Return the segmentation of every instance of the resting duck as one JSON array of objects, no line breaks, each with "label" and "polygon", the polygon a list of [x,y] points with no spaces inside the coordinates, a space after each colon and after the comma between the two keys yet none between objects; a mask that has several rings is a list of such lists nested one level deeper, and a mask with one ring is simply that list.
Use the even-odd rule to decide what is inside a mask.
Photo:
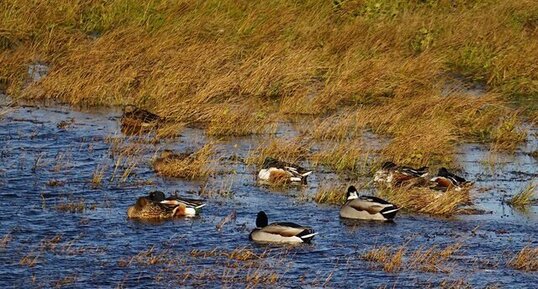
[{"label": "resting duck", "polygon": [[414,179],[419,178],[425,178],[428,174],[428,167],[423,167],[416,169],[411,167],[405,166],[399,166],[392,162],[385,162],[382,166],[374,175],[374,182],[385,185],[389,187],[395,186],[399,186],[405,184]]},{"label": "resting duck", "polygon": [[142,219],[166,219],[183,216],[192,217],[199,213],[200,209],[206,205],[199,200],[193,200],[174,197],[165,198],[164,192],[155,191],[146,196],[138,198],[136,203],[128,208],[127,214],[129,218]]},{"label": "resting duck", "polygon": [[461,191],[465,187],[472,185],[473,184],[462,177],[456,175],[448,171],[446,168],[443,167],[439,169],[437,176],[436,176],[429,180],[434,183],[433,189],[441,190],[446,191],[453,188],[457,191]]},{"label": "resting duck", "polygon": [[164,121],[164,118],[157,115],[148,111],[137,107],[133,105],[125,105],[122,111],[121,124],[122,133],[130,134],[134,134],[155,129]]},{"label": "resting duck", "polygon": [[258,174],[258,179],[264,181],[272,183],[297,183],[306,184],[307,178],[312,172],[305,169],[299,166],[285,162],[280,161],[269,157],[265,159],[265,160],[261,169]]},{"label": "resting duck", "polygon": [[371,196],[359,196],[355,186],[350,186],[347,191],[347,201],[340,210],[340,216],[343,218],[369,220],[384,220],[382,221],[392,220],[395,216],[399,209],[398,207],[382,199]]},{"label": "resting duck", "polygon": [[264,211],[260,211],[257,216],[256,221],[256,228],[249,234],[249,239],[256,242],[265,243],[309,243],[317,233],[314,232],[312,228],[299,225],[294,223],[286,222],[272,223],[268,225],[268,217]]}]

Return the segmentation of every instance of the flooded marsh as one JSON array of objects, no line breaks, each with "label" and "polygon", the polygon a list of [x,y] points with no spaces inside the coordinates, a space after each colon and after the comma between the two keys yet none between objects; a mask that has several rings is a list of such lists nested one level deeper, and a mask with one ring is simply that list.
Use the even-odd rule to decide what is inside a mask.
[{"label": "flooded marsh", "polygon": [[[341,176],[329,163],[316,161],[306,156],[321,153],[318,142],[306,151],[290,152],[289,156],[314,171],[305,186],[272,187],[256,185],[257,154],[264,154],[259,145],[279,141],[294,143],[299,133],[293,124],[278,124],[271,141],[265,134],[223,138],[207,134],[199,128],[182,128],[178,137],[157,139],[123,135],[119,126],[120,110],[106,109],[80,111],[61,106],[14,106],[4,113],[0,121],[0,223],[0,287],[128,288],[135,287],[260,287],[415,288],[419,287],[534,288],[538,278],[535,261],[524,257],[538,248],[538,208],[534,202],[522,207],[508,205],[511,198],[536,183],[538,160],[530,155],[537,150],[536,129],[530,128],[528,142],[512,153],[498,152],[483,144],[468,143],[459,147],[455,160],[467,178],[476,182],[469,193],[475,209],[472,214],[457,214],[451,217],[437,217],[402,209],[393,222],[381,223],[342,220],[337,216],[346,185],[357,184],[362,193],[377,193],[369,183],[368,164],[358,173]],[[144,222],[127,219],[127,207],[154,189],[208,200],[199,217],[157,222]],[[319,233],[310,244],[295,246],[258,245],[249,241],[248,234],[255,226],[256,213],[263,209],[273,221],[291,221],[311,226]],[[212,152],[206,163],[210,172],[202,178],[176,178],[155,172],[153,163],[164,149],[182,152],[199,152],[210,143]],[[368,143],[384,143],[373,134],[365,138]]]}]

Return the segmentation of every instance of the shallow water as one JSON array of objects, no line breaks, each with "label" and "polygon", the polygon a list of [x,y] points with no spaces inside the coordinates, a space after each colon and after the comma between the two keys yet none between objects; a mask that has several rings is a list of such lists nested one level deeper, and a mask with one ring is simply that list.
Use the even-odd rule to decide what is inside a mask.
[{"label": "shallow water", "polygon": [[[211,139],[196,129],[186,129],[178,139],[153,144],[123,137],[118,128],[119,110],[105,110],[80,112],[63,107],[15,107],[0,120],[0,239],[0,287],[42,287],[61,286],[81,288],[116,287],[194,287],[200,285],[217,288],[243,282],[260,268],[260,273],[278,275],[278,287],[302,287],[375,288],[385,285],[398,288],[437,287],[444,282],[463,280],[473,287],[483,288],[489,285],[510,288],[536,288],[538,275],[512,269],[506,265],[509,259],[525,245],[538,246],[538,211],[536,205],[521,213],[503,203],[537,177],[537,160],[526,154],[537,149],[536,129],[530,141],[514,155],[491,153],[483,145],[469,144],[462,146],[458,158],[467,179],[477,180],[472,194],[476,205],[489,213],[447,219],[401,212],[394,223],[344,222],[338,218],[338,207],[313,203],[296,196],[313,195],[321,182],[339,180],[333,173],[315,173],[303,189],[276,190],[256,185],[254,168],[224,158],[235,155],[245,158],[265,137],[235,138],[217,141],[218,171],[207,183],[161,178],[152,172],[150,162],[156,151],[166,148],[181,151],[198,148]],[[136,222],[126,218],[126,210],[138,197],[156,189],[168,192],[178,191],[194,197],[201,186],[206,186],[206,192],[231,191],[228,195],[206,195],[208,203],[199,218],[178,220],[156,224]],[[359,256],[379,245],[406,245],[410,252],[422,246],[443,248],[459,242],[463,245],[448,261],[438,265],[442,272],[425,272],[411,267],[390,274]],[[255,215],[260,210],[266,210],[271,221],[284,220],[310,225],[320,233],[310,245],[280,247],[256,245],[249,241],[248,233],[255,225]],[[245,248],[267,256],[251,263],[229,260],[221,255],[196,257],[193,251],[208,252],[216,248],[226,253],[238,248]],[[214,227],[235,208],[238,220],[224,225],[220,232]],[[141,152],[142,157],[128,158],[117,148],[127,146]],[[83,203],[84,210],[72,212],[60,210],[61,206],[73,202]],[[284,137],[293,134],[293,127],[284,125],[277,136]],[[102,170],[104,178],[99,186],[91,183],[93,175]],[[72,120],[65,128],[57,128],[58,123]],[[161,256],[164,261],[148,261],[151,256]]]}]

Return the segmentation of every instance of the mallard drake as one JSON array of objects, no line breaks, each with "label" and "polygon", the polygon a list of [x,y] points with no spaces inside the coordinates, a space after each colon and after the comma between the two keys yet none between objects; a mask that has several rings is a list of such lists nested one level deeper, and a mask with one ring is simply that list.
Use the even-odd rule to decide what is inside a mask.
[{"label": "mallard drake", "polygon": [[134,205],[129,207],[127,212],[128,218],[143,219],[166,219],[183,216],[190,217],[194,217],[205,204],[198,200],[193,200],[174,197],[165,198],[165,193],[158,191],[154,191],[147,196],[139,197]]},{"label": "mallard drake", "polygon": [[272,183],[297,183],[306,184],[307,178],[312,172],[305,169],[300,166],[277,160],[273,158],[268,157],[264,161],[262,168],[258,174],[258,179],[264,181]]},{"label": "mallard drake", "polygon": [[249,235],[249,239],[256,242],[265,243],[309,243],[317,233],[314,232],[312,228],[303,226],[289,222],[281,222],[268,224],[268,217],[264,211],[260,211],[257,215],[256,222],[257,229],[256,227]]},{"label": "mallard drake", "polygon": [[155,114],[143,109],[137,107],[133,105],[127,105],[123,107],[121,121],[121,128],[123,133],[130,134],[134,134],[152,130],[157,128],[165,119]]},{"label": "mallard drake", "polygon": [[350,186],[347,191],[347,200],[340,210],[340,216],[343,218],[369,220],[392,220],[395,216],[399,209],[398,207],[382,199],[371,196],[359,196],[355,186]]},{"label": "mallard drake", "polygon": [[467,181],[467,180],[448,171],[446,168],[443,167],[438,170],[437,176],[436,176],[429,180],[434,183],[433,189],[441,190],[446,191],[453,188],[457,191],[461,190],[465,187],[472,185],[472,182]]},{"label": "mallard drake", "polygon": [[428,174],[428,167],[423,167],[416,169],[411,167],[405,166],[399,166],[394,163],[389,161],[384,163],[381,168],[374,175],[374,182],[385,185],[389,187],[395,186],[399,186],[407,183],[411,180],[417,178],[425,178]]}]

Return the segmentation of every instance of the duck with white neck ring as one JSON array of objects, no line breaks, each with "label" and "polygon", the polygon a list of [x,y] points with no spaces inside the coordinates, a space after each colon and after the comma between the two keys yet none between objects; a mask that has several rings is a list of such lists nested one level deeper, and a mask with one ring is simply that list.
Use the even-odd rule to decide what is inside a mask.
[{"label": "duck with white neck ring", "polygon": [[350,186],[347,191],[347,200],[340,210],[340,216],[343,218],[352,219],[371,220],[388,221],[393,219],[400,208],[380,198],[372,196],[360,196],[354,186]]}]

